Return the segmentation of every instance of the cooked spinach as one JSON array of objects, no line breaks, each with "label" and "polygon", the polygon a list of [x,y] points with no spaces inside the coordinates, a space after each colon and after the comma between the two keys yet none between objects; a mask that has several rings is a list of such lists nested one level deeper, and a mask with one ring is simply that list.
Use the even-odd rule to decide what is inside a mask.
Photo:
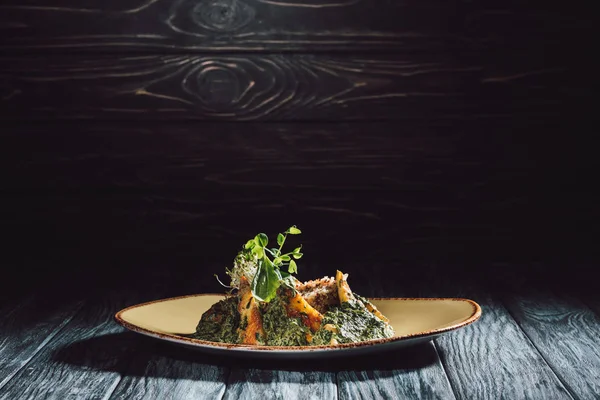
[{"label": "cooked spinach", "polygon": [[310,333],[310,329],[302,322],[301,318],[295,318],[287,316],[287,312],[285,305],[288,299],[282,295],[280,290],[277,296],[270,302],[264,305],[262,310],[263,328],[265,332],[265,342],[271,346],[304,346],[309,344],[307,338]]},{"label": "cooked spinach", "polygon": [[[392,327],[367,310],[363,303],[359,301],[344,302],[338,306],[332,306],[324,315],[321,327],[315,336],[314,344],[328,344],[334,337],[339,344],[392,337],[394,333]],[[324,329],[327,324],[334,325],[338,331],[334,333]]]},{"label": "cooked spinach", "polygon": [[240,326],[240,315],[237,310],[238,299],[235,295],[220,301],[216,303],[206,312],[202,316],[196,328],[196,333],[191,336],[197,339],[216,342],[235,343],[239,343],[239,335],[237,330]]}]

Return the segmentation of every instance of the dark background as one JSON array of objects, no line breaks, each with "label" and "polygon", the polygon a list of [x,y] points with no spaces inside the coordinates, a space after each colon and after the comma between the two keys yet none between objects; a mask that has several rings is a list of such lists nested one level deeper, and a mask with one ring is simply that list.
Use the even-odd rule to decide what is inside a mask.
[{"label": "dark background", "polygon": [[[74,286],[135,285],[153,281],[170,285],[197,280],[197,290],[219,290],[211,274],[224,272],[243,242],[261,230],[272,237],[294,223],[302,229],[305,257],[299,267],[301,279],[333,273],[337,267],[358,277],[374,273],[390,282],[416,279],[425,266],[444,276],[486,276],[502,269],[538,280],[587,284],[597,262],[598,217],[596,192],[598,162],[591,119],[594,75],[591,9],[583,2],[556,5],[542,1],[222,0],[52,0],[4,0],[0,6],[0,222],[4,290],[52,286],[64,291]],[[363,288],[366,281],[356,278],[352,286]]]}]

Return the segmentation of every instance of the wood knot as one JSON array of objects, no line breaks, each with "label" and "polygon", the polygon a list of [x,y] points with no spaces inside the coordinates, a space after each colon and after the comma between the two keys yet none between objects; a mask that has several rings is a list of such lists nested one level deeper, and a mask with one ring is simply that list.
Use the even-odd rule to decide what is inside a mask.
[{"label": "wood knot", "polygon": [[204,103],[216,106],[224,106],[233,103],[240,93],[240,82],[234,72],[222,67],[207,68],[198,73],[197,78],[198,92]]},{"label": "wood knot", "polygon": [[210,0],[208,1],[202,1],[193,8],[191,16],[193,21],[203,29],[220,32],[230,32],[238,30],[246,25],[254,19],[255,13],[254,9],[246,4],[238,0]]},{"label": "wood knot", "polygon": [[251,84],[244,75],[242,70],[240,72],[235,64],[224,63],[214,60],[210,60],[202,63],[192,70],[186,78],[184,88],[188,93],[192,94],[208,109],[215,111],[228,109],[236,103],[244,89]]}]

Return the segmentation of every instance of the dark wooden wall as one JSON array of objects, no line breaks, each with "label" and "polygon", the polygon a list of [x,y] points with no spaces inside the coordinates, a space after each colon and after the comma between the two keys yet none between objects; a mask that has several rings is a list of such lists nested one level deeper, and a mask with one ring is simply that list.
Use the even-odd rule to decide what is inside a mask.
[{"label": "dark wooden wall", "polygon": [[469,264],[513,261],[572,260],[595,258],[598,229],[597,198],[593,197],[598,164],[591,122],[594,74],[591,11],[586,3],[555,4],[544,1],[338,0],[4,0],[0,6],[0,213],[5,267],[22,277],[81,274],[166,270],[184,276],[194,269],[209,277],[229,263],[241,242],[261,229],[273,233],[295,223],[303,229],[308,264],[327,261],[355,268],[383,260],[411,263],[435,262],[459,268]]}]

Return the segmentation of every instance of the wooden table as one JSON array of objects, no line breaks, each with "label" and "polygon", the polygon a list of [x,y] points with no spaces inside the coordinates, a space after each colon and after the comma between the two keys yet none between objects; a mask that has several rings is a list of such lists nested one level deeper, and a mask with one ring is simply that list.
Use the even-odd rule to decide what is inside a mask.
[{"label": "wooden table", "polygon": [[76,296],[59,296],[41,292],[28,296],[4,299],[0,308],[0,399],[173,399],[222,398],[231,399],[314,398],[319,399],[382,398],[499,399],[600,399],[600,301],[592,295],[560,292],[550,287],[529,287],[526,282],[521,286],[510,279],[511,285],[487,285],[480,283],[451,284],[439,282],[394,292],[384,283],[373,289],[364,286],[367,295],[469,296],[479,302],[483,309],[483,316],[477,323],[420,346],[370,357],[331,359],[327,361],[257,361],[249,359],[217,358],[127,332],[113,321],[113,313],[125,306],[148,300],[193,292],[189,287],[174,287],[158,281],[150,288],[101,288],[86,295],[82,292]]}]

